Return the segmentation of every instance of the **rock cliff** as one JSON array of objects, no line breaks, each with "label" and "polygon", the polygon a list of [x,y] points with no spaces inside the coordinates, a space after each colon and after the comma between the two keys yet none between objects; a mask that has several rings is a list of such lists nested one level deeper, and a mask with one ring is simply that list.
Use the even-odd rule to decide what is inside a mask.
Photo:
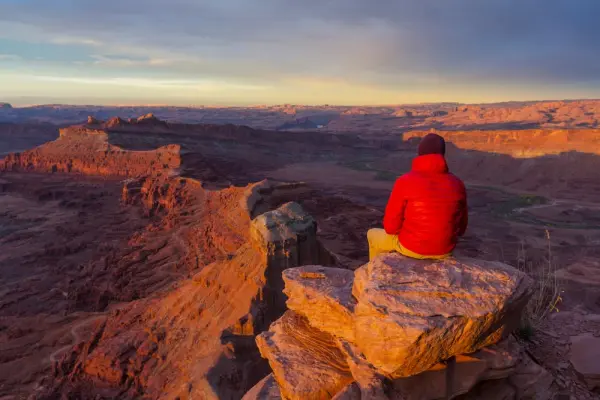
[{"label": "rock cliff", "polygon": [[[283,270],[288,311],[266,331],[256,338],[262,356],[268,360],[273,372],[246,395],[245,399],[401,399],[430,400],[444,398],[446,394],[446,360],[456,357],[451,391],[454,396],[470,393],[481,381],[502,380],[506,383],[508,398],[527,398],[538,392],[543,395],[552,381],[551,376],[527,356],[510,332],[518,326],[522,310],[532,294],[532,282],[529,277],[505,264],[464,258],[439,261],[425,261],[409,259],[397,254],[387,254],[379,257],[355,271],[319,266],[308,266]],[[534,372],[536,379],[525,379]],[[492,390],[482,398],[491,398]]]},{"label": "rock cliff", "polygon": [[172,174],[180,167],[180,145],[166,145],[155,150],[143,151],[129,151],[109,143],[108,135],[103,129],[94,129],[84,126],[76,126],[68,128],[61,129],[59,138],[55,140],[28,151],[10,154],[0,161],[0,171],[24,171],[77,173],[89,175],[136,177],[159,174],[163,173],[167,175]]},{"label": "rock cliff", "polygon": [[[496,131],[482,130],[448,131],[435,131],[440,135],[460,149],[482,151],[510,155],[516,158],[528,158],[572,152],[600,154],[599,129],[562,129],[558,128],[548,129],[541,129],[497,130]],[[404,141],[425,136],[430,131],[412,131],[404,134]]]},{"label": "rock cliff", "polygon": [[[316,242],[316,222],[296,203],[286,203],[272,210],[260,213],[269,202],[269,197],[280,189],[266,181],[243,188],[232,188],[219,191],[207,191],[191,179],[150,177],[140,181],[130,180],[123,190],[123,200],[129,203],[140,203],[153,215],[162,217],[162,224],[174,227],[173,236],[180,256],[175,261],[194,273],[167,288],[145,298],[122,305],[97,322],[95,332],[89,341],[81,343],[63,356],[54,366],[54,377],[46,381],[39,395],[40,399],[61,395],[77,395],[135,398],[195,398],[208,399],[239,398],[268,373],[268,365],[260,358],[255,342],[255,336],[266,329],[285,310],[285,298],[282,294],[282,270],[308,263],[326,263],[334,259]],[[165,248],[162,254],[176,249]]]}]

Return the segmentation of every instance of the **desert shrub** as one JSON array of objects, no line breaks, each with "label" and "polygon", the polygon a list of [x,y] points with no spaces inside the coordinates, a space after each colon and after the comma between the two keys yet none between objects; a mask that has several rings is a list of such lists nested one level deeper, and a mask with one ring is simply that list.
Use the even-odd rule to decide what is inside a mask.
[{"label": "desert shrub", "polygon": [[557,264],[552,251],[550,232],[546,229],[547,251],[542,261],[538,262],[534,262],[528,259],[527,252],[522,242],[519,249],[518,268],[534,279],[534,292],[532,297],[525,309],[522,318],[521,326],[519,332],[520,336],[525,339],[530,339],[552,312],[559,312],[558,306],[562,300],[561,284],[555,273],[557,269]]},{"label": "desert shrub", "polygon": [[518,202],[524,206],[532,205],[540,205],[547,204],[549,200],[541,196],[533,195],[522,195],[518,197]]}]

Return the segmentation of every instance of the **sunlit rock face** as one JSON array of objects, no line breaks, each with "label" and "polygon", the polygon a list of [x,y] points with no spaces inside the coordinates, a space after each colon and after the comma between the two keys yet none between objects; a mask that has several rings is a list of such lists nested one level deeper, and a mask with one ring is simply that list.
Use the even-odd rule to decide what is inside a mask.
[{"label": "sunlit rock face", "polygon": [[[479,382],[494,379],[508,379],[522,373],[522,366],[531,364],[517,342],[509,334],[518,324],[523,308],[532,294],[532,281],[528,276],[506,264],[463,258],[433,261],[415,260],[396,254],[385,254],[354,271],[318,266],[306,266],[288,269],[283,272],[288,311],[256,339],[262,356],[269,361],[274,374],[252,393],[262,390],[270,395],[275,392],[287,399],[405,399],[436,399],[445,397],[446,360],[456,355],[457,362],[454,374],[453,395],[468,393]],[[551,382],[540,367],[540,375],[548,386]],[[531,385],[541,384],[537,380],[518,390],[530,390]]]},{"label": "sunlit rock face", "polygon": [[[59,139],[21,153],[8,154],[0,163],[0,171],[22,171],[75,173],[87,175],[119,176],[124,177],[140,177],[150,175],[173,175],[181,164],[180,145],[169,145],[148,151],[132,151],[124,149],[109,143],[109,136],[104,130],[81,126],[60,129]],[[93,125],[98,122],[88,121]]]}]

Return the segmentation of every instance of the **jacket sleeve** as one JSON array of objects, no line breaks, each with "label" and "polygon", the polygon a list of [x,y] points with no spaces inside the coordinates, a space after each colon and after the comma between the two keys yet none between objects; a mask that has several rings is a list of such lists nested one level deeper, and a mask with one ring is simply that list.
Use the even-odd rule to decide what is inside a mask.
[{"label": "jacket sleeve", "polygon": [[468,224],[468,205],[465,186],[461,181],[461,208],[459,225],[458,236],[462,236],[465,234]]},{"label": "jacket sleeve", "polygon": [[398,178],[393,188],[386,207],[383,222],[384,230],[389,234],[398,234],[402,227],[404,219],[404,212],[406,205],[406,199],[403,193],[401,180]]}]

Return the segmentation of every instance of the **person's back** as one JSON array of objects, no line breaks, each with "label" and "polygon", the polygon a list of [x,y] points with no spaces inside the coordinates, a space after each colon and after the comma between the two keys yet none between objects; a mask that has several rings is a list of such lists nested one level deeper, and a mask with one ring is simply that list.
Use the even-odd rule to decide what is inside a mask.
[{"label": "person's back", "polygon": [[448,172],[448,168],[444,157],[445,151],[445,142],[439,135],[431,134],[424,137],[419,146],[419,156],[414,159],[411,171],[397,179],[387,204],[383,223],[384,229],[373,229],[368,232],[370,259],[382,252],[396,251],[407,256],[415,258],[442,258],[451,254],[455,247],[459,236],[464,234],[467,226],[468,216],[465,186],[461,180]]}]

